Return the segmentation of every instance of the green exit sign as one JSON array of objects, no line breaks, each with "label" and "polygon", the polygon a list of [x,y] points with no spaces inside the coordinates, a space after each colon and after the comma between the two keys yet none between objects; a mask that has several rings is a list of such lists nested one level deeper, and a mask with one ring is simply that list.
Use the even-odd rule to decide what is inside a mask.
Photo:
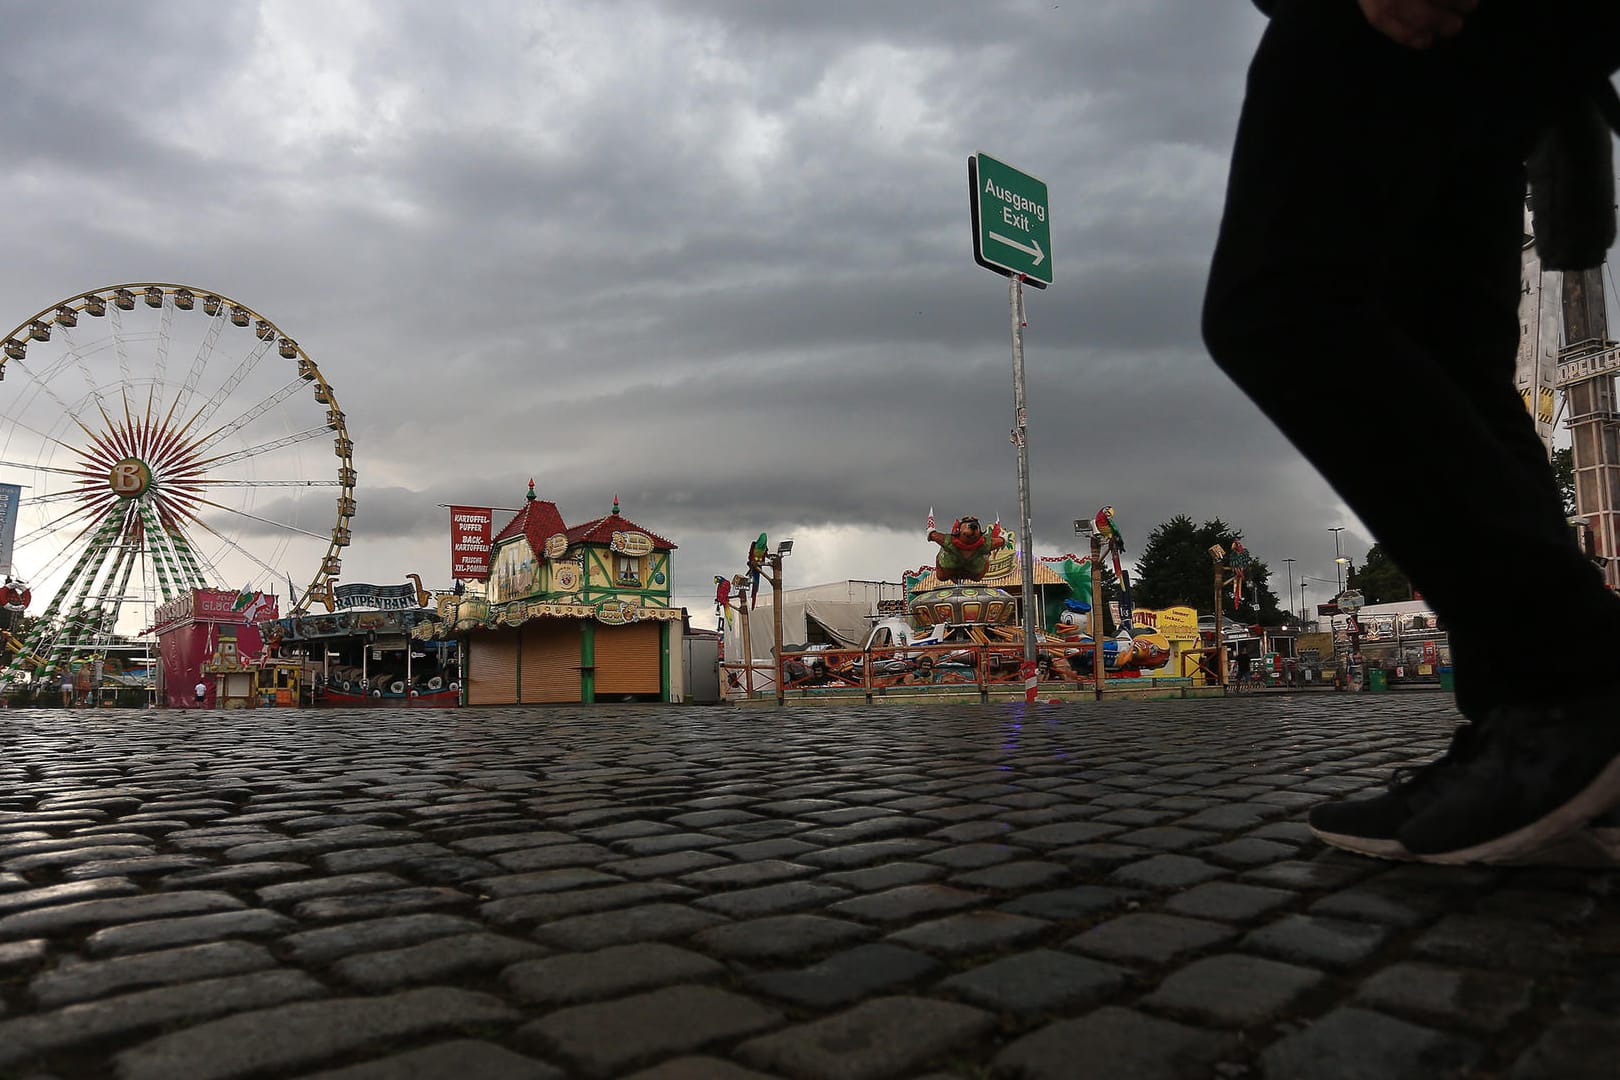
[{"label": "green exit sign", "polygon": [[1053,281],[1050,217],[1047,184],[981,152],[968,159],[975,262],[1005,275],[1022,275],[1029,284],[1042,289]]}]

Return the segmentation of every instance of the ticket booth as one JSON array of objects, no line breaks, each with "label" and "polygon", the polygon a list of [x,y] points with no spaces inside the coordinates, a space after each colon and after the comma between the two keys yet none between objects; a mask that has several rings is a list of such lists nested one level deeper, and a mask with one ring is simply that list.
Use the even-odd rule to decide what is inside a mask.
[{"label": "ticket booth", "polygon": [[203,678],[213,683],[215,707],[223,709],[254,708],[258,702],[258,668],[249,665],[239,649],[238,634],[240,628],[228,624],[219,626],[214,651],[201,667]]},{"label": "ticket booth", "polygon": [[262,707],[298,707],[301,679],[301,662],[294,660],[270,660],[259,667],[258,704]]}]

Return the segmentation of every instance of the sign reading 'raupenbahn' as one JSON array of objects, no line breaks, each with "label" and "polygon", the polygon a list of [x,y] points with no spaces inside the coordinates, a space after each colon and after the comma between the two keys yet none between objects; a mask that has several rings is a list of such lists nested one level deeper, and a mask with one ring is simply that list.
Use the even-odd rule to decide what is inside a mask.
[{"label": "sign reading 'raupenbahn'", "polygon": [[360,608],[374,608],[382,610],[402,610],[418,607],[418,592],[410,582],[400,585],[377,585],[362,583],[338,585],[334,590],[335,607],[339,609]]},{"label": "sign reading 'raupenbahn'", "polygon": [[1027,283],[1042,289],[1053,281],[1050,217],[1047,184],[981,152],[968,158],[975,261],[980,265],[1006,275],[1022,275]]}]

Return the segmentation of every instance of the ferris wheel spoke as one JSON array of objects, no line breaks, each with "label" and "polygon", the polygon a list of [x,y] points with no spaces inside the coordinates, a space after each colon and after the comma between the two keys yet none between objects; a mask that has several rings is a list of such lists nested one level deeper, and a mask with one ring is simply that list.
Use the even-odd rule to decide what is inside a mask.
[{"label": "ferris wheel spoke", "polygon": [[100,388],[98,381],[88,365],[85,352],[76,345],[73,334],[68,329],[62,329],[63,336],[71,347],[66,350],[58,362],[50,367],[45,374],[45,378],[53,378],[57,370],[70,366],[74,367],[83,379],[92,399],[99,400]]},{"label": "ferris wheel spoke", "polygon": [[160,320],[158,341],[154,366],[154,375],[157,383],[162,384],[165,378],[173,319],[175,309],[172,296],[165,294],[163,301],[162,315]]},{"label": "ferris wheel spoke", "polygon": [[[297,534],[324,541],[330,541],[330,534],[315,533],[283,521],[279,521],[250,513],[244,510],[199,497],[194,497],[196,502],[216,509],[230,515],[272,527],[290,534]],[[193,519],[205,528],[210,528],[207,524],[198,519]]]},{"label": "ferris wheel spoke", "polygon": [[243,460],[260,456],[291,445],[328,436],[332,430],[328,427],[324,426],[307,430],[217,457],[200,459],[195,466],[199,468],[204,467],[217,468]]},{"label": "ferris wheel spoke", "polygon": [[[44,371],[36,373],[30,366],[21,368],[34,390],[47,398],[70,420],[88,435],[93,435],[92,429],[85,423],[78,410],[56,393],[50,381],[60,370],[72,364],[81,372],[90,388],[92,400],[100,402],[99,390],[79,350],[70,348],[57,362],[47,365]],[[64,447],[68,446],[52,437],[30,429],[31,433]],[[20,426],[20,421],[12,420]]]},{"label": "ferris wheel spoke", "polygon": [[[90,519],[75,536],[76,540],[86,535],[99,519],[94,516],[94,511],[85,509],[58,518],[50,528],[37,529],[16,539],[14,547],[17,552],[31,552],[35,544],[54,537],[63,527],[70,526],[76,516],[90,515]],[[42,564],[32,569],[31,576],[37,579],[50,578],[71,561],[73,552],[72,547],[59,547]]]},{"label": "ferris wheel spoke", "polygon": [[125,454],[133,454],[137,451],[135,444],[138,440],[135,421],[131,412],[127,384],[120,388],[120,397],[124,419],[124,426],[118,429],[121,443],[124,443],[120,450]]},{"label": "ferris wheel spoke", "polygon": [[186,379],[170,408],[165,419],[165,428],[176,414],[185,415],[189,407],[190,400],[200,383],[202,375],[214,351],[226,321],[225,309],[223,304],[214,316],[195,354]]},{"label": "ferris wheel spoke", "polygon": [[[255,403],[238,416],[200,439],[196,444],[196,450],[201,451],[207,449],[265,414],[291,397],[307,384],[301,379],[294,379],[266,397]],[[331,429],[315,429],[319,432]]]},{"label": "ferris wheel spoke", "polygon": [[238,542],[215,529],[207,523],[199,520],[197,524],[203,529],[211,534],[232,550],[256,564],[270,575],[273,579],[279,576],[282,571],[273,566],[256,554],[243,546]]},{"label": "ferris wheel spoke", "polygon": [[17,537],[16,544],[19,548],[35,540],[49,536],[60,530],[62,526],[77,517],[95,513],[104,508],[100,501],[92,502],[86,500],[81,491],[71,490],[31,498],[30,503],[36,507],[54,507],[66,502],[71,504],[67,511],[44,523],[34,527]]},{"label": "ferris wheel spoke", "polygon": [[[65,526],[80,517],[96,517],[109,508],[107,503],[99,500],[92,502],[80,498],[77,505],[32,529],[17,538],[16,543],[19,547],[36,539],[59,532]],[[53,504],[66,499],[53,496],[49,498],[49,503]],[[47,499],[31,499],[32,504],[46,503]],[[79,492],[70,492],[63,495],[79,496]],[[81,536],[74,536],[72,540],[77,540]]]},{"label": "ferris wheel spoke", "polygon": [[125,385],[130,381],[130,370],[127,343],[123,333],[122,320],[119,307],[115,304],[108,312],[113,330],[113,339],[118,359],[119,368]]},{"label": "ferris wheel spoke", "polygon": [[31,539],[45,536],[55,532],[61,522],[88,511],[78,491],[66,491],[31,498],[31,504],[36,507],[54,506],[68,502],[72,504],[70,510],[53,522],[33,528],[18,537],[16,541],[19,546]]},{"label": "ferris wheel spoke", "polygon": [[[95,477],[94,473],[84,469],[32,464],[14,460],[0,459],[0,467],[6,467],[33,472],[48,473],[55,475],[71,476],[76,478]],[[66,444],[58,444],[67,449]]]},{"label": "ferris wheel spoke", "polygon": [[[230,394],[257,365],[273,344],[274,338],[260,337],[256,345],[243,359],[232,373],[199,411],[196,418],[197,427],[205,427]],[[204,445],[215,440],[218,436],[214,435],[204,440]]]},{"label": "ferris wheel spoke", "polygon": [[320,487],[342,487],[341,481],[333,479],[311,480],[264,480],[200,478],[191,482],[200,485],[215,487],[244,488],[297,488]]}]

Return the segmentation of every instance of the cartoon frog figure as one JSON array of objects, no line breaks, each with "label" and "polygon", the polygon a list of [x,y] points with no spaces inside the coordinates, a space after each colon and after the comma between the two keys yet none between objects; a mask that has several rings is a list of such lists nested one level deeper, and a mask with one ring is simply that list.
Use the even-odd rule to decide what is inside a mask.
[{"label": "cartoon frog figure", "polygon": [[983,581],[992,554],[1005,546],[1006,539],[998,522],[988,535],[984,533],[979,519],[970,516],[957,519],[948,535],[937,530],[929,530],[926,538],[940,548],[936,557],[936,575],[942,582]]}]

